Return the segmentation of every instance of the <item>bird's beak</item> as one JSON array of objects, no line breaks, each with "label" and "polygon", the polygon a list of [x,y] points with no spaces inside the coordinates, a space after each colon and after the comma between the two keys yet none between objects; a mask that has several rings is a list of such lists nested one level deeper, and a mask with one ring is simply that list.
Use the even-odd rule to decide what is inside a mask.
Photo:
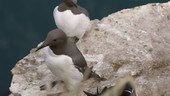
[{"label": "bird's beak", "polygon": [[47,44],[45,42],[39,46],[38,47],[35,51],[36,52],[41,49],[49,45]]}]

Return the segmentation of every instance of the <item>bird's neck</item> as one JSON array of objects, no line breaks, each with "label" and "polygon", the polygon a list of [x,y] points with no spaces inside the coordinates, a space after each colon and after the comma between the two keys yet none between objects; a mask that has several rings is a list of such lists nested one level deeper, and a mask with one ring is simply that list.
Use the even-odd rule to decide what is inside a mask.
[{"label": "bird's neck", "polygon": [[67,43],[63,43],[65,44],[61,44],[56,46],[49,46],[51,50],[52,50],[55,55],[60,55],[65,54],[65,49],[67,48],[65,48]]}]

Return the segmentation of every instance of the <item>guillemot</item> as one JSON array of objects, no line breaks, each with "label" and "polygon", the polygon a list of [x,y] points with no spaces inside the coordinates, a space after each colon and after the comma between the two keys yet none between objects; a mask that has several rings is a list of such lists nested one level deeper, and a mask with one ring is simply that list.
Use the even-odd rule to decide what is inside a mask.
[{"label": "guillemot", "polygon": [[[137,96],[134,87],[131,84],[130,82],[126,82],[122,90],[120,90],[120,92],[116,92],[120,94],[118,96]],[[97,87],[97,92],[95,94],[89,93],[89,92],[83,91],[87,96],[103,96],[105,93],[108,92],[109,90],[112,90],[114,88],[114,86],[111,86],[111,87],[104,87],[100,93]],[[109,96],[110,96],[110,95]],[[117,95],[116,96],[117,96]]]},{"label": "guillemot", "polygon": [[89,74],[86,79],[92,77],[94,77],[98,79],[104,80],[104,78],[100,78],[98,75],[91,71],[91,68],[88,67],[85,59],[82,54],[77,47],[74,41],[66,36],[66,35],[62,30],[58,29],[53,29],[55,30],[50,31],[47,36],[45,40],[42,45],[41,45],[35,50],[37,51],[43,48],[44,54],[44,58],[47,65],[51,72],[58,77],[65,83],[66,87],[67,90],[70,91],[74,89],[76,87],[82,82],[85,77],[84,73],[87,72],[89,72]]},{"label": "guillemot", "polygon": [[74,37],[74,36],[78,38],[76,39],[81,39],[83,36],[85,32],[89,27],[90,29],[90,20],[88,11],[77,4],[77,0],[62,0],[62,3],[58,6],[56,6],[53,13],[54,17],[55,23],[59,29],[63,30],[69,38],[70,37]]}]

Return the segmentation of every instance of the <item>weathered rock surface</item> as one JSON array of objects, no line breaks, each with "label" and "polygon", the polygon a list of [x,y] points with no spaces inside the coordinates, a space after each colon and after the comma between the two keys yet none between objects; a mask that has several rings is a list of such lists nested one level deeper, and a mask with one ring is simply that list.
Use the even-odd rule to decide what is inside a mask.
[{"label": "weathered rock surface", "polygon": [[[81,92],[84,90],[92,92],[96,92],[96,87],[102,88],[105,86],[109,86],[114,85],[122,78],[127,75],[131,75],[134,79],[136,85],[136,89],[139,96],[170,96],[170,2],[162,4],[151,4],[131,9],[126,9],[110,15],[102,19],[101,21],[97,20],[92,20],[92,28],[86,32],[85,36],[77,44],[79,48],[84,55],[87,61],[89,66],[93,66],[93,70],[101,76],[102,76],[108,79],[106,81],[98,82],[93,79],[90,79],[84,82],[83,86],[78,96],[86,96]],[[44,62],[43,55],[42,51],[35,53],[33,48],[29,55],[20,60],[12,70],[13,77],[10,89],[12,93],[11,96],[46,96],[46,94],[58,92],[62,90],[62,85],[57,85],[53,90],[41,91],[39,90],[39,86],[54,80],[58,78],[52,75],[52,74],[46,66]]]}]

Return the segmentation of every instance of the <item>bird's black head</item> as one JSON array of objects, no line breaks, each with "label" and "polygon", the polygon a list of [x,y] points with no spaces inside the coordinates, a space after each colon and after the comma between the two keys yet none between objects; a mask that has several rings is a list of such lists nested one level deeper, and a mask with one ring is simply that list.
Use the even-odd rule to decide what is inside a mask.
[{"label": "bird's black head", "polygon": [[41,45],[35,50],[37,51],[47,46],[54,47],[60,46],[65,44],[67,41],[67,36],[66,35],[62,30],[58,29],[53,29],[55,30],[50,31],[47,36],[45,40],[42,45]]},{"label": "bird's black head", "polygon": [[76,4],[77,2],[77,0],[61,0],[64,2],[72,2]]},{"label": "bird's black head", "polygon": [[62,0],[64,4],[65,3],[67,6],[72,7],[77,7],[76,3],[77,5],[77,0]]}]

